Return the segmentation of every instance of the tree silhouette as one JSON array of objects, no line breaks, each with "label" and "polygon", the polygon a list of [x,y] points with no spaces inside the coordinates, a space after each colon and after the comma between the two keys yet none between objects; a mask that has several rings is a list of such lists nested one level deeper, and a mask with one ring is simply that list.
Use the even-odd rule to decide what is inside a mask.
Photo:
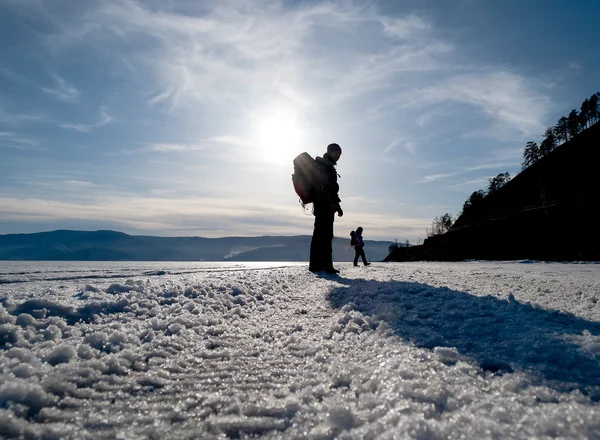
[{"label": "tree silhouette", "polygon": [[569,140],[568,131],[568,120],[567,118],[563,116],[558,121],[555,127],[554,128],[554,133],[557,139],[559,143],[562,139],[562,141],[566,141],[565,142]]},{"label": "tree silhouette", "polygon": [[[525,169],[545,156],[555,149],[560,141],[566,142],[576,136],[584,130],[597,123],[600,119],[600,91],[585,99],[581,105],[580,110],[572,109],[567,117],[560,117],[555,127],[548,127],[543,135],[543,139],[539,146],[535,141],[528,141],[523,152],[523,158],[522,169]],[[487,190],[474,191],[464,203],[460,217],[474,210],[486,196],[497,191],[510,180],[510,176],[507,172],[499,174],[495,177],[488,179],[489,184]],[[443,226],[444,215],[440,218],[435,218],[431,230],[427,229],[428,236],[437,235]]]},{"label": "tree silhouette", "polygon": [[489,184],[488,187],[488,194],[491,194],[497,191],[505,185],[510,181],[510,174],[507,172],[499,174],[495,177],[488,179]]},{"label": "tree silhouette", "polygon": [[540,149],[536,142],[528,141],[524,149],[523,156],[524,160],[522,165],[523,169],[531,165],[540,159]]},{"label": "tree silhouette", "polygon": [[441,235],[449,231],[454,221],[451,214],[447,213],[438,218],[437,216],[433,221],[431,229],[426,228],[426,233],[428,237],[437,235]]},{"label": "tree silhouette", "polygon": [[484,190],[477,190],[479,191],[474,191],[465,202],[463,206],[463,212],[466,212],[478,206],[485,197],[485,195],[486,195]]},{"label": "tree silhouette", "polygon": [[447,232],[451,227],[454,221],[451,214],[447,213],[445,213],[440,219],[441,224],[444,231],[445,232]]},{"label": "tree silhouette", "polygon": [[589,99],[589,116],[591,123],[592,124],[593,124],[597,123],[600,111],[599,107],[600,91],[599,93],[593,94]]},{"label": "tree silhouette", "polygon": [[553,130],[550,126],[546,131],[544,135],[544,139],[540,145],[540,157],[544,157],[549,153],[556,148],[556,144],[557,144],[555,135]]},{"label": "tree silhouette", "polygon": [[580,121],[580,117],[576,109],[572,109],[567,119],[567,123],[568,131],[570,135],[571,139],[581,132],[581,128]]},{"label": "tree silhouette", "polygon": [[581,125],[584,129],[589,127],[590,121],[590,104],[589,99],[586,98],[583,102],[580,109],[580,123]]}]

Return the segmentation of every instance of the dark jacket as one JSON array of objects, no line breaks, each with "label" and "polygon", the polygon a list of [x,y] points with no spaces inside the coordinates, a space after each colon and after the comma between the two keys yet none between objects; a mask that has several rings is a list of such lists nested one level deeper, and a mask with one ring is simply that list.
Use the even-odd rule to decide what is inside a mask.
[{"label": "dark jacket", "polygon": [[356,244],[355,247],[364,247],[364,242],[362,236],[362,234],[358,233],[357,232],[355,236],[356,240]]},{"label": "dark jacket", "polygon": [[319,189],[317,194],[316,201],[322,203],[328,203],[333,204],[340,203],[341,201],[338,195],[339,187],[337,180],[338,175],[334,163],[326,152],[322,157],[318,157],[315,159],[318,172],[318,179]]}]

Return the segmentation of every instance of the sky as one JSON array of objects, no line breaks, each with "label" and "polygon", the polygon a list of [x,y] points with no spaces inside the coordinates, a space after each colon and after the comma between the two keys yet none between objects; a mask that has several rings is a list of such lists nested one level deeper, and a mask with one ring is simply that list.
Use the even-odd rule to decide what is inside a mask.
[{"label": "sky", "polygon": [[487,187],[487,179],[507,170],[513,176],[521,170],[522,152],[527,140],[540,141],[544,130],[600,89],[596,26],[600,16],[600,3],[594,0],[544,2],[540,0],[489,2],[471,0],[435,1],[191,0],[0,0],[0,233],[22,233],[61,229],[116,229],[130,234],[207,237],[311,234],[313,218],[303,212],[291,183],[292,159],[302,151],[321,156],[330,142],[338,142],[344,151],[337,166],[344,217],[336,220],[336,236],[347,236],[350,230],[363,225],[365,238],[417,242],[436,215],[457,214],[471,192]]}]

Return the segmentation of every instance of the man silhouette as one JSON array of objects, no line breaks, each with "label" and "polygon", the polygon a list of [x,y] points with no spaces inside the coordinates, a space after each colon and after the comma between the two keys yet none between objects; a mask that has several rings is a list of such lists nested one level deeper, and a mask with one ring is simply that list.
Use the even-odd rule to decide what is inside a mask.
[{"label": "man silhouette", "polygon": [[341,147],[336,142],[328,145],[326,154],[315,159],[318,174],[317,191],[313,202],[315,221],[313,234],[311,242],[309,271],[314,272],[324,271],[331,274],[340,273],[333,267],[332,256],[332,240],[334,236],[333,227],[335,212],[340,217],[344,214],[340,206],[341,201],[338,195],[339,187],[337,180],[338,175],[335,166],[342,153]]}]

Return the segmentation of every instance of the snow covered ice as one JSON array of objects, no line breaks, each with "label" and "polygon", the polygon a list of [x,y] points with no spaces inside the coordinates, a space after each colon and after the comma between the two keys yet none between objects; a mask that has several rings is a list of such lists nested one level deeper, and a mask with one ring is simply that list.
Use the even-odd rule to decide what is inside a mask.
[{"label": "snow covered ice", "polygon": [[600,265],[525,262],[377,263],[366,269],[342,263],[340,277],[320,277],[308,272],[306,264],[226,263],[60,263],[4,262],[0,264],[0,437],[87,439],[91,438],[158,439],[250,437],[327,439],[546,438],[600,438]]}]

